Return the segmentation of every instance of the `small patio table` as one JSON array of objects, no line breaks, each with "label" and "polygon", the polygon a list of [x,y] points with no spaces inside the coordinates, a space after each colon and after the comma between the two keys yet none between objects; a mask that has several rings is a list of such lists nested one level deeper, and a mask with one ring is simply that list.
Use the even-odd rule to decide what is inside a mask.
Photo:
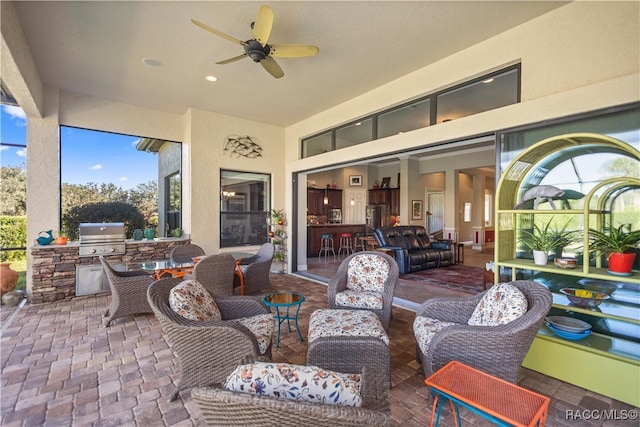
[{"label": "small patio table", "polygon": [[[295,292],[277,292],[264,296],[261,301],[271,309],[272,306],[275,310],[275,314],[274,318],[278,320],[278,330],[276,342],[276,348],[279,348],[280,335],[281,327],[281,323],[286,320],[287,322],[289,332],[291,332],[291,326],[290,322],[292,319],[295,323],[295,327],[298,333],[300,342],[304,341],[302,337],[298,323],[298,316],[300,308],[305,299],[305,298],[302,294]],[[291,314],[289,310],[295,308],[295,313]],[[279,312],[282,308],[283,313]]]},{"label": "small patio table", "polygon": [[519,427],[530,426],[544,427],[550,401],[549,398],[456,361],[451,361],[424,381],[435,397],[432,408],[430,426],[438,426],[442,408],[446,401],[450,403],[456,426],[461,425],[458,409],[459,404],[498,426],[515,426]]}]

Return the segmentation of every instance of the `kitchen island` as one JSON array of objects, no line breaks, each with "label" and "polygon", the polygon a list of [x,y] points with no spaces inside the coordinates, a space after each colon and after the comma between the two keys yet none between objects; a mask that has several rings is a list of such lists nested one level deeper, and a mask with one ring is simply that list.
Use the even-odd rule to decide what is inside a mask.
[{"label": "kitchen island", "polygon": [[[351,233],[353,237],[356,233],[360,233],[364,236],[366,229],[366,224],[307,224],[307,257],[317,257],[320,251],[321,237],[324,234],[331,234],[333,237],[336,255],[339,249],[339,245],[340,235],[344,233]],[[355,242],[351,244],[355,245]]]}]

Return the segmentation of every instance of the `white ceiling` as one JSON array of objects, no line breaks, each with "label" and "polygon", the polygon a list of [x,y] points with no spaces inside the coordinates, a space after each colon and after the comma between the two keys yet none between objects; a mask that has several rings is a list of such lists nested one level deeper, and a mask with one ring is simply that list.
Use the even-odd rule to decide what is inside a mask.
[{"label": "white ceiling", "polygon": [[[63,90],[180,114],[193,107],[280,126],[290,125],[534,18],[567,3],[554,1],[278,1],[263,2],[243,1],[130,1],[94,2],[20,1],[15,5],[42,82]],[[189,20],[196,19],[238,39],[251,39],[250,25],[262,4],[271,6],[276,16],[269,43],[317,44],[321,51],[315,58],[277,59],[286,76],[274,79],[258,64],[247,58],[223,66],[214,63],[243,53],[241,47],[193,25]],[[161,62],[162,66],[152,67],[142,63],[145,57]],[[220,79],[212,84],[204,79],[210,73]]]}]

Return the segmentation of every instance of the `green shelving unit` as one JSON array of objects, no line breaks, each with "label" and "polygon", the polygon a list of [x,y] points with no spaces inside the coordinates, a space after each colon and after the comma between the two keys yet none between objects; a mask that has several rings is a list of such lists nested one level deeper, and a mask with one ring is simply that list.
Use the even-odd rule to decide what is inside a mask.
[{"label": "green shelving unit", "polygon": [[[593,332],[590,336],[579,341],[566,340],[555,335],[545,326],[541,328],[522,365],[528,368],[635,406],[640,406],[640,273],[635,271],[629,276],[612,276],[602,264],[602,256],[590,263],[593,254],[589,247],[588,229],[593,228],[602,230],[615,214],[611,208],[616,197],[624,192],[640,190],[640,179],[636,176],[623,176],[608,178],[594,185],[584,196],[583,206],[553,209],[546,203],[535,209],[514,209],[520,198],[529,188],[544,184],[544,178],[563,162],[586,153],[608,153],[640,163],[640,152],[628,144],[605,135],[585,133],[577,133],[553,137],[534,144],[511,161],[502,175],[497,187],[495,221],[496,227],[495,260],[496,271],[510,271],[513,279],[517,277],[539,281],[549,287],[553,295],[551,314],[574,317],[591,323]],[[576,269],[562,269],[551,263],[544,266],[535,265],[519,242],[521,231],[537,219],[541,222],[549,221],[553,215],[563,223],[570,219],[581,224],[582,233],[579,245],[583,252]],[[558,291],[562,287],[578,288],[587,283],[615,283],[616,289],[609,300],[602,302],[597,308],[582,308],[572,305],[565,295]],[[501,274],[495,274],[496,283]]]}]

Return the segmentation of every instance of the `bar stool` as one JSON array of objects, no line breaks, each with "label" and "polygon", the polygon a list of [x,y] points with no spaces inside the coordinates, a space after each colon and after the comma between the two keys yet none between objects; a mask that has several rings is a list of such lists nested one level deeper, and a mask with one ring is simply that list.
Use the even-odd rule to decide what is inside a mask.
[{"label": "bar stool", "polygon": [[347,256],[348,255],[354,252],[352,244],[352,234],[350,233],[342,233],[340,236],[340,245],[338,253],[338,256],[341,255],[342,250],[344,249]]},{"label": "bar stool", "polygon": [[365,237],[366,234],[362,232],[355,232],[357,233],[353,233],[353,252],[358,251],[359,246],[361,246],[361,250],[365,251],[366,249],[365,242],[360,238]]},{"label": "bar stool", "polygon": [[325,261],[329,251],[332,251],[334,258],[336,254],[334,250],[334,245],[333,238],[331,234],[322,234],[321,237],[321,248],[318,256],[320,257],[324,250],[325,257]]}]

